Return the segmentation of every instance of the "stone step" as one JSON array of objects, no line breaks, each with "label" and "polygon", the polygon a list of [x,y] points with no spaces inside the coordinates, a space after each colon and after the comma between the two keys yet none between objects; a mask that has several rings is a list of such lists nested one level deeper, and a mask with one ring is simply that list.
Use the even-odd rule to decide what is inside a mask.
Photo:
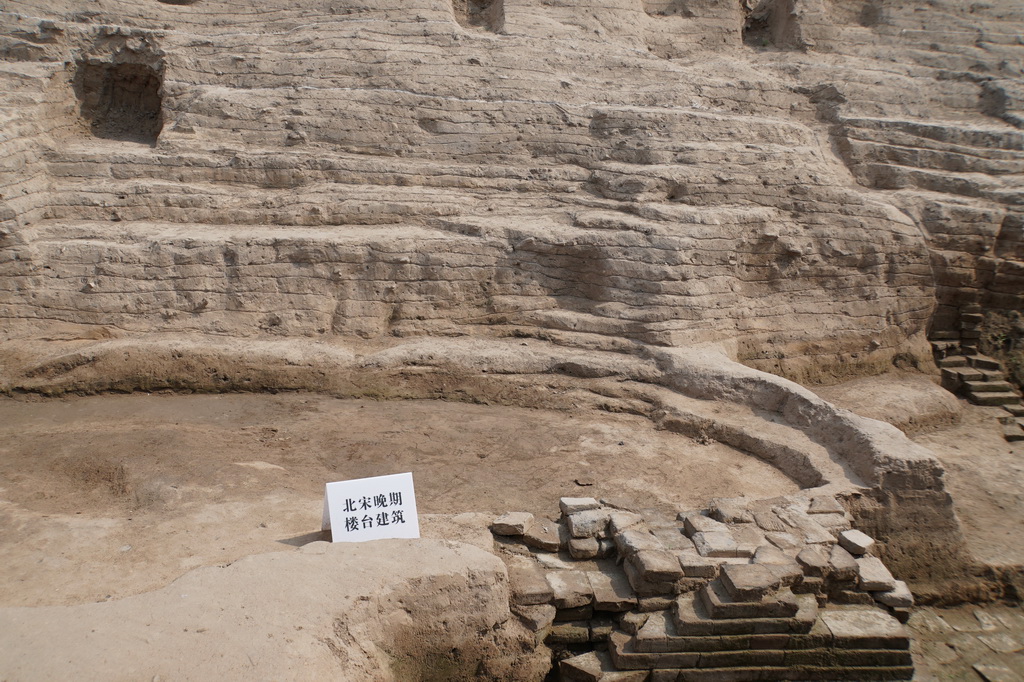
[{"label": "stone step", "polygon": [[929,339],[933,346],[940,342],[959,341],[959,331],[933,331]]},{"label": "stone step", "polygon": [[814,595],[795,595],[799,608],[795,616],[787,618],[749,618],[715,619],[711,617],[700,598],[694,592],[678,597],[673,614],[675,630],[679,635],[688,636],[771,634],[782,633],[792,633],[805,634],[810,631],[815,621],[818,609]]},{"label": "stone step", "polygon": [[957,378],[962,382],[974,381],[975,382],[985,380],[986,376],[982,370],[971,368],[956,368],[948,371],[954,372]]},{"label": "stone step", "polygon": [[1004,439],[1009,442],[1015,442],[1024,441],[1024,420],[1019,419],[1014,422],[1003,426],[1003,431]]},{"label": "stone step", "polygon": [[1013,386],[1005,381],[988,381],[983,380],[979,381],[963,381],[967,391],[973,394],[984,393],[1001,393],[1013,391]]},{"label": "stone step", "polygon": [[[680,671],[680,679],[689,679],[683,671],[698,670],[716,670],[724,676],[736,668],[773,668],[829,670],[840,675],[848,668],[884,668],[913,666],[910,650],[876,649],[848,649],[825,647],[809,649],[749,649],[726,651],[706,651],[646,653],[636,651],[631,637],[623,633],[614,633],[609,641],[609,651],[612,663],[618,670],[664,670],[675,669]],[[841,675],[823,679],[845,679]]]},{"label": "stone step", "polygon": [[720,651],[730,651],[752,648],[763,649],[816,648],[830,646],[832,641],[831,633],[824,624],[818,621],[808,634],[778,634],[719,636],[688,636],[678,634],[673,617],[666,611],[652,613],[647,621],[634,638],[635,651],[646,653]]},{"label": "stone step", "polygon": [[932,341],[931,343],[933,351],[944,355],[948,350],[959,348],[959,335],[957,335],[957,341]]},{"label": "stone step", "polygon": [[987,356],[979,355],[974,355],[967,358],[970,365],[971,366],[978,369],[997,370],[1002,372],[1004,368],[998,360]]},{"label": "stone step", "polygon": [[739,601],[734,599],[722,584],[721,579],[717,579],[705,585],[698,593],[705,608],[711,617],[715,619],[746,618],[782,618],[795,616],[800,606],[789,589],[783,589],[776,594],[759,601]]},{"label": "stone step", "polygon": [[914,667],[908,666],[826,668],[816,666],[752,667],[735,667],[724,670],[720,669],[690,670],[652,670],[648,679],[652,682],[744,682],[759,680],[852,680],[863,681],[886,680],[911,680],[914,675]]},{"label": "stone step", "polygon": [[960,355],[956,355],[954,356],[948,356],[938,360],[937,365],[942,368],[967,367],[968,363],[967,357]]},{"label": "stone step", "polygon": [[1010,413],[1013,417],[1024,417],[1024,405],[1018,404],[1008,404],[1003,406],[1003,409]]},{"label": "stone step", "polygon": [[971,401],[975,404],[983,406],[1001,406],[1020,402],[1020,398],[1015,392],[985,392],[981,393],[973,393],[968,396]]},{"label": "stone step", "polygon": [[647,671],[634,670],[628,671],[617,671],[608,652],[602,651],[595,651],[565,659],[559,662],[559,679],[565,682],[645,682],[648,677]]},{"label": "stone step", "polygon": [[[908,632],[899,621],[877,606],[832,606],[818,612],[819,616],[805,632],[783,632],[734,635],[692,635],[678,625],[678,618],[664,611],[652,613],[634,639],[636,651],[647,653],[739,650],[747,648],[766,649],[815,649],[819,648],[908,650],[911,643]],[[816,605],[816,601],[809,596],[810,603]]]}]

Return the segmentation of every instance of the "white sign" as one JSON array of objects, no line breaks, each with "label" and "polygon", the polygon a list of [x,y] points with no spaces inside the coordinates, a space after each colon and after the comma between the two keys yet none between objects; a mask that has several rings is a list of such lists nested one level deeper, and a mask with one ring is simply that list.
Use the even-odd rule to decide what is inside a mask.
[{"label": "white sign", "polygon": [[404,473],[391,475],[326,483],[322,530],[332,530],[332,542],[358,542],[388,538],[419,538],[419,528],[412,473]]}]

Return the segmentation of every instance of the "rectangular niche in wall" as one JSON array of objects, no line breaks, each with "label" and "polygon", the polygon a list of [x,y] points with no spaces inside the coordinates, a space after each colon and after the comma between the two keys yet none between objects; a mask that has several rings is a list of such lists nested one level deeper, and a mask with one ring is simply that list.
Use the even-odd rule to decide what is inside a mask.
[{"label": "rectangular niche in wall", "polygon": [[452,7],[457,22],[464,27],[468,28],[472,27],[494,32],[499,32],[504,24],[504,0],[452,0]]},{"label": "rectangular niche in wall", "polygon": [[135,63],[109,63],[79,62],[74,80],[74,91],[80,103],[80,111],[95,137],[154,144],[163,126],[161,86],[162,74],[147,64]]}]

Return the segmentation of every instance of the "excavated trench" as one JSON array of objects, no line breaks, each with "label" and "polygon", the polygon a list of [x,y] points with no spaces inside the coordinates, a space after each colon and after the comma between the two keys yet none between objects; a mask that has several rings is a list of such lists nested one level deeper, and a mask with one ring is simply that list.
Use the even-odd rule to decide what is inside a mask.
[{"label": "excavated trench", "polygon": [[681,435],[653,429],[649,421],[634,415],[429,401],[340,400],[314,393],[201,395],[133,394],[47,400],[2,400],[4,515],[10,523],[1,543],[6,557],[0,599],[4,605],[68,604],[123,597],[161,587],[188,568],[230,562],[251,554],[284,550],[319,538],[320,506],[325,482],[412,471],[428,537],[444,528],[440,516],[482,512],[490,517],[513,508],[551,516],[553,499],[574,493],[631,499],[639,506],[663,510],[700,506],[712,498],[751,494],[766,498],[796,492],[800,487],[769,464],[720,443],[701,444]]}]

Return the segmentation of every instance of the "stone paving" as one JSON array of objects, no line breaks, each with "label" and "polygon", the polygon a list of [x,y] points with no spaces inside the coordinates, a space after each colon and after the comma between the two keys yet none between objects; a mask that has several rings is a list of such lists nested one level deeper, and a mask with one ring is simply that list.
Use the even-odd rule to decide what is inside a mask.
[{"label": "stone paving", "polygon": [[1024,679],[1024,613],[1020,606],[1002,605],[968,605],[949,609],[919,607],[914,609],[908,624],[913,634],[911,650],[914,658],[916,671],[914,679],[923,682],[953,680],[1000,682],[1019,682]]}]

